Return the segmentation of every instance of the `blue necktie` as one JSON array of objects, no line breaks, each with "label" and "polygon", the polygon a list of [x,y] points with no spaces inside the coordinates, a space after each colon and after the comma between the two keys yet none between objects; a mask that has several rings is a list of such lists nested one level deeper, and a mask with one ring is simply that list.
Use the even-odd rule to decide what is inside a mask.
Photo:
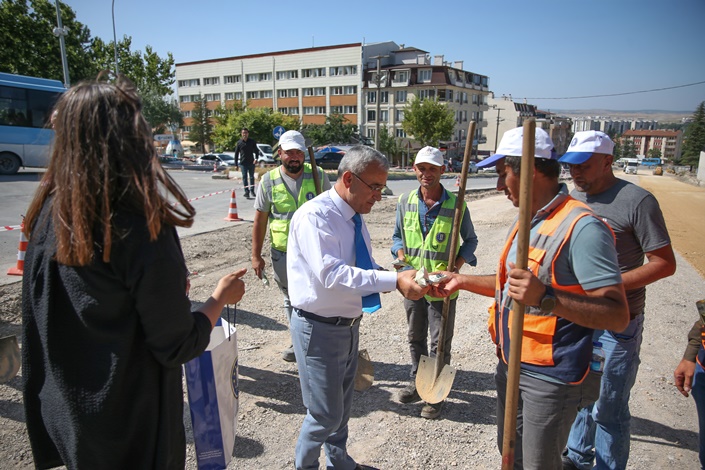
[{"label": "blue necktie", "polygon": [[[362,234],[362,223],[360,215],[357,212],[352,219],[355,225],[355,242],[356,266],[363,269],[373,269],[369,252]],[[378,292],[362,297],[362,311],[368,313],[373,313],[381,308],[381,300]]]}]

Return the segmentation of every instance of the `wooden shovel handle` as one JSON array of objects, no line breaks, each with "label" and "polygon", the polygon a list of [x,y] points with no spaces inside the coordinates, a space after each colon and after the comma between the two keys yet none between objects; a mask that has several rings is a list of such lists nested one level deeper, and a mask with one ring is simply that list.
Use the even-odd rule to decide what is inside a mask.
[{"label": "wooden shovel handle", "polygon": [[310,159],[310,163],[312,167],[312,172],[316,194],[317,195],[321,193],[321,183],[317,166],[315,159],[313,150],[311,146],[309,146],[308,151]]},{"label": "wooden shovel handle", "polygon": [[[502,470],[512,470],[514,466],[516,439],[516,426],[518,407],[520,369],[525,305],[513,300],[511,331],[511,344],[507,377],[504,423],[502,455]],[[520,188],[519,227],[517,237],[517,251],[515,264],[517,269],[526,269],[528,264],[528,254],[531,217],[535,145],[535,132],[536,124],[534,118],[528,118],[523,125],[523,142],[521,163]]]},{"label": "wooden shovel handle", "polygon": [[[458,243],[460,226],[463,213],[463,207],[470,157],[472,150],[472,142],[475,132],[476,121],[470,121],[467,136],[467,143],[465,148],[460,181],[456,202],[450,242],[448,264],[447,271],[455,271],[456,254]],[[438,377],[444,365],[444,359],[445,349],[444,345],[446,333],[446,327],[450,301],[449,297],[445,297],[443,303],[441,322],[437,347],[435,370],[435,376]]]}]

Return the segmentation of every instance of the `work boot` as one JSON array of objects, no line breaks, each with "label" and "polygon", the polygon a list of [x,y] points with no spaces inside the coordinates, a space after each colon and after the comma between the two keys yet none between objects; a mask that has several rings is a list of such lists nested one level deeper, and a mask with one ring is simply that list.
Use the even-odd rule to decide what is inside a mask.
[{"label": "work boot", "polygon": [[397,397],[400,403],[412,403],[420,401],[421,399],[417,391],[414,380],[408,385],[399,391]]},{"label": "work boot", "polygon": [[439,417],[444,402],[442,401],[435,404],[426,404],[422,409],[421,413],[421,417],[428,419],[435,419]]},{"label": "work boot", "polygon": [[245,191],[245,198],[248,198],[249,200],[250,195],[249,191]]},{"label": "work boot", "polygon": [[282,355],[282,359],[287,362],[295,362],[296,360],[294,349],[292,345],[281,353]]}]

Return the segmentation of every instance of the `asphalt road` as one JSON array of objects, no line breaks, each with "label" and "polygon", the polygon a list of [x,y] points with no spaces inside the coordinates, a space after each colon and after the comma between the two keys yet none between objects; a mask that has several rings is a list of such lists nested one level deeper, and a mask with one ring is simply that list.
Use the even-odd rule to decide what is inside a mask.
[{"label": "asphalt road", "polygon": [[[212,171],[194,171],[178,169],[169,170],[172,175],[198,212],[191,228],[177,229],[181,238],[219,229],[235,223],[252,222],[254,217],[254,199],[245,199],[239,172],[234,179],[214,179]],[[43,170],[25,169],[15,175],[7,176],[0,176],[0,227],[0,285],[19,281],[20,277],[5,274],[8,269],[17,265],[18,250],[20,234],[19,230],[5,230],[2,226],[19,226],[43,174]],[[395,197],[416,187],[417,183],[410,172],[408,180],[389,180],[388,185],[394,195],[384,197]],[[484,176],[468,178],[467,190],[495,188],[496,176]],[[236,195],[235,199],[238,215],[243,221],[236,222],[224,220],[228,214],[231,195],[233,188]],[[455,190],[455,176],[450,175],[442,181],[448,189]],[[223,247],[227,248],[232,241],[224,240]]]}]

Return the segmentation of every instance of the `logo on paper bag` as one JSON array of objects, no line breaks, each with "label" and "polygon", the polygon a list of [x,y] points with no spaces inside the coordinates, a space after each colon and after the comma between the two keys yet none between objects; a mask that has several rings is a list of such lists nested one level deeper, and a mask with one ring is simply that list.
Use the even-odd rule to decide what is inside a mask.
[{"label": "logo on paper bag", "polygon": [[239,398],[239,394],[238,371],[238,358],[236,357],[233,363],[231,370],[231,388],[234,396],[237,400]]}]

